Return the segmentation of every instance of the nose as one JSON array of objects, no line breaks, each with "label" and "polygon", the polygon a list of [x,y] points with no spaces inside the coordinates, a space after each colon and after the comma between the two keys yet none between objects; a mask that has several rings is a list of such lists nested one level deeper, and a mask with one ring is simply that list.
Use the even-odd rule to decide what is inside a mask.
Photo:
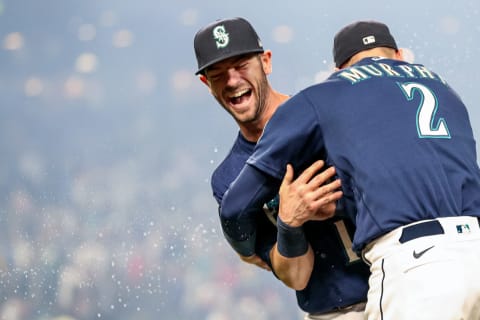
[{"label": "nose", "polygon": [[236,86],[240,79],[240,75],[238,71],[234,68],[229,68],[226,73],[227,80],[226,83],[227,87],[232,87]]}]

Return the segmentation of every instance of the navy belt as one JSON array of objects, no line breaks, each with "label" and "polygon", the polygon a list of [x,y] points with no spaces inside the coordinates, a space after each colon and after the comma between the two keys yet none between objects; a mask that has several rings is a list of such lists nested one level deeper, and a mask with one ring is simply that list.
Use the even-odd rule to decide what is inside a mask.
[{"label": "navy belt", "polygon": [[[420,223],[409,226],[403,228],[401,236],[399,240],[400,243],[404,243],[411,240],[426,236],[430,236],[435,235],[444,234],[445,232],[442,226],[439,221],[435,220],[431,220],[427,221],[421,222]],[[477,220],[480,226],[480,217],[478,217]]]},{"label": "navy belt", "polygon": [[413,225],[409,226],[403,228],[401,236],[399,240],[400,243],[404,243],[411,240],[422,237],[427,236],[443,234],[445,233],[443,228],[439,221],[435,220],[430,220]]}]

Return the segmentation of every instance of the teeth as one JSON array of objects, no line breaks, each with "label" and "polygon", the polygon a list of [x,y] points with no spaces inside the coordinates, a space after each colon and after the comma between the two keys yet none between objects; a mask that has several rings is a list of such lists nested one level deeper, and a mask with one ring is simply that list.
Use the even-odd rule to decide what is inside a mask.
[{"label": "teeth", "polygon": [[239,91],[232,95],[231,98],[237,98],[241,96],[249,91],[249,89],[246,89]]}]

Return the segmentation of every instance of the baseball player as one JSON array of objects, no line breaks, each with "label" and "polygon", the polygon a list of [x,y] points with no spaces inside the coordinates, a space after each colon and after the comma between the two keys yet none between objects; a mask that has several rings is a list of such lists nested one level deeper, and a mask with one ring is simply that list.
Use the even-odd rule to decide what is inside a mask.
[{"label": "baseball player", "polygon": [[[307,312],[305,319],[363,319],[364,309],[368,287],[369,268],[351,250],[351,236],[353,232],[353,224],[348,218],[336,217],[325,222],[317,221],[304,222],[307,250],[301,257],[281,256],[276,248],[278,198],[273,194],[253,216],[253,224],[249,220],[244,224],[238,223],[239,233],[256,234],[250,239],[253,244],[251,248],[242,246],[243,241],[238,241],[225,233],[226,238],[243,260],[269,270],[273,269],[274,274],[287,285],[296,290],[298,304],[302,310]],[[222,107],[233,117],[240,130],[231,150],[212,175],[212,184],[213,194],[218,203],[222,202],[223,195],[251,155],[266,123],[281,103],[285,102],[289,97],[272,89],[266,77],[271,71],[271,50],[264,50],[257,34],[249,22],[242,18],[233,18],[214,21],[198,31],[194,39],[194,47],[198,64],[198,71],[196,72]],[[291,186],[304,181],[312,181],[312,188],[321,189],[323,184],[334,175],[334,170],[330,169],[315,175],[323,167],[323,163],[317,163],[302,174],[296,181],[288,180],[283,190],[285,195],[296,195],[296,190]],[[337,199],[341,193],[331,192],[326,202]],[[340,186],[338,180],[326,185],[327,188],[336,189]],[[322,201],[321,205],[334,211],[335,207]],[[299,201],[286,201],[286,204],[293,206]],[[309,206],[312,211],[317,212],[315,206]],[[253,225],[255,230],[247,229]],[[222,220],[222,228],[229,228],[224,225]],[[278,193],[279,184],[275,184]]]},{"label": "baseball player", "polygon": [[[343,197],[339,203],[355,222],[356,228],[353,240],[353,248],[362,254],[371,267],[366,315],[368,319],[403,320],[480,319],[480,281],[478,275],[480,268],[480,171],[477,163],[475,142],[466,107],[456,93],[440,76],[421,64],[412,64],[402,61],[402,54],[386,25],[372,21],[362,21],[346,26],[334,38],[334,60],[339,69],[324,82],[305,89],[285,102],[272,117],[247,164],[225,194],[221,206],[221,218],[228,221],[230,236],[241,239],[234,231],[236,222],[240,220],[244,223],[261,204],[277,192],[271,181],[281,181],[287,167],[287,174],[291,174],[292,167],[300,171],[322,154],[335,169],[342,182]],[[299,229],[277,218],[284,230],[277,235],[277,247],[293,256],[304,254],[305,237]],[[250,246],[249,239],[243,235],[244,245]]]}]

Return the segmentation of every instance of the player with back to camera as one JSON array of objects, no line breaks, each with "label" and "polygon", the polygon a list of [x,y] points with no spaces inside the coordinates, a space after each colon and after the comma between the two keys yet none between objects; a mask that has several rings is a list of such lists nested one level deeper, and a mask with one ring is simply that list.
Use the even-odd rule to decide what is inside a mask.
[{"label": "player with back to camera", "polygon": [[[253,228],[249,223],[238,225],[242,239],[236,239],[227,232],[223,234],[244,261],[274,272],[277,277],[296,291],[298,306],[307,313],[304,319],[362,319],[368,287],[368,268],[351,250],[352,221],[339,217],[324,221],[299,220],[300,229],[304,229],[305,241],[302,245],[302,255],[293,257],[287,252],[280,253],[276,244],[277,231],[276,218],[279,198],[272,194],[257,211]],[[197,74],[221,106],[233,117],[239,128],[239,133],[230,151],[213,173],[211,183],[215,199],[220,204],[226,191],[252,153],[266,123],[277,109],[289,96],[276,91],[271,87],[267,77],[271,72],[271,51],[264,49],[256,32],[247,20],[241,18],[216,20],[199,30],[194,39],[194,47],[198,65]],[[290,216],[294,208],[310,195],[315,195],[317,199],[308,203],[308,211],[313,215],[327,216],[334,213],[336,200],[341,196],[338,180],[322,185],[336,173],[331,167],[318,174],[324,163],[320,161],[306,170],[294,182],[292,176],[283,184],[279,215]],[[303,184],[308,181],[309,185],[300,192],[295,188],[296,183]],[[228,221],[222,220],[222,229],[228,228]],[[271,186],[278,192],[279,182]],[[252,246],[244,245],[244,239]]]},{"label": "player with back to camera", "polygon": [[[477,163],[476,146],[467,110],[457,93],[438,75],[423,65],[404,62],[387,25],[373,21],[360,21],[346,26],[336,34],[334,41],[334,60],[339,70],[322,83],[308,87],[286,101],[270,119],[247,164],[225,194],[221,206],[221,218],[228,222],[230,235],[237,236],[234,231],[237,221],[254,223],[252,216],[265,200],[271,198],[277,191],[271,181],[280,181],[287,170],[287,175],[313,162],[323,152],[341,180],[344,207],[357,225],[352,244],[371,266],[366,317],[370,320],[437,320],[480,319],[480,281],[477,274],[480,269],[480,171]],[[295,252],[300,243],[306,243],[305,237],[291,224],[280,216],[278,222],[286,226],[285,231],[277,237],[277,246]],[[296,209],[295,214],[309,214]]]}]

